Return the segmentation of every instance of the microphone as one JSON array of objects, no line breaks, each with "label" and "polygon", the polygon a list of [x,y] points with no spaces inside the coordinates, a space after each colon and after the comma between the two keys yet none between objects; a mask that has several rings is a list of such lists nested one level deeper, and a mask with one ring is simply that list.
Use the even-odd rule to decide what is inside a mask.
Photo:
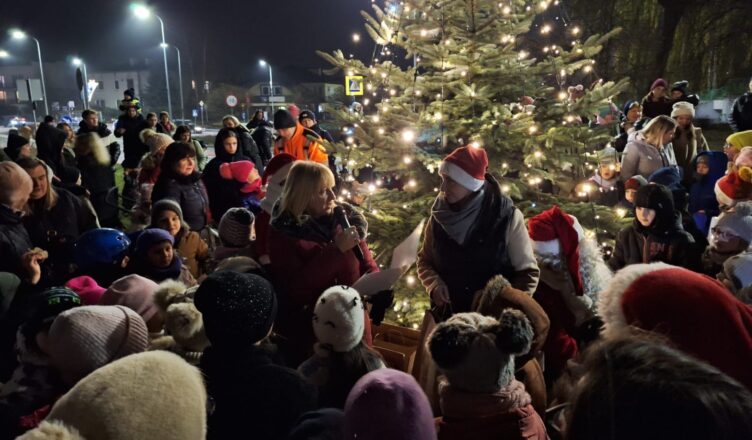
[{"label": "microphone", "polygon": [[[344,210],[341,206],[336,206],[334,211],[335,217],[344,230],[351,227],[351,226]],[[360,262],[365,262],[365,257],[362,250],[358,243],[357,245],[351,249]]]}]

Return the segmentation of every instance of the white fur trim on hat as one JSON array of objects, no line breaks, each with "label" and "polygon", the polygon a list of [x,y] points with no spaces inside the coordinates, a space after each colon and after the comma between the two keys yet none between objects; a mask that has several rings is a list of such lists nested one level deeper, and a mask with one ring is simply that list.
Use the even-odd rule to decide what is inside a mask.
[{"label": "white fur trim on hat", "polygon": [[726,194],[721,188],[719,184],[722,179],[719,179],[715,184],[714,190],[716,198],[720,205],[730,206],[734,206],[737,202],[736,200]]},{"label": "white fur trim on hat", "polygon": [[[543,241],[533,241],[534,252],[539,255],[543,255],[547,254],[554,255],[559,255],[561,251],[560,243],[558,239]],[[584,231],[577,218],[571,215],[567,214],[573,221],[572,227],[574,228],[578,236],[578,241],[582,241],[585,236]]]},{"label": "white fur trim on hat", "polygon": [[629,265],[618,272],[614,275],[606,289],[599,294],[597,306],[598,314],[604,322],[602,336],[606,338],[618,336],[622,330],[628,326],[622,307],[622,299],[625,292],[637,279],[651,272],[677,267],[660,262],[657,263]]},{"label": "white fur trim on hat", "polygon": [[473,192],[480,190],[485,182],[485,180],[476,179],[473,177],[459,166],[453,163],[445,161],[442,161],[439,169],[440,173],[446,175],[467,189]]},{"label": "white fur trim on hat", "polygon": [[364,317],[365,305],[357,290],[346,286],[335,286],[326,290],[318,299],[315,306],[313,320],[313,329],[318,341],[316,353],[322,354],[320,349],[343,353],[352,350],[361,342],[365,326]]},{"label": "white fur trim on hat", "polygon": [[673,104],[673,109],[671,115],[672,119],[678,116],[689,116],[693,118],[695,117],[695,108],[693,104],[688,102],[680,101]]}]

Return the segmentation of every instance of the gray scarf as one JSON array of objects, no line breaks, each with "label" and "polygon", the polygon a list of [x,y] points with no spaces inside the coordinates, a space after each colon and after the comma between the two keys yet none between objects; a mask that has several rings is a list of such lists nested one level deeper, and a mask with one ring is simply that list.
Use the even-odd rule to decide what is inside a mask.
[{"label": "gray scarf", "polygon": [[463,245],[479,214],[483,203],[485,190],[484,188],[474,194],[474,195],[460,211],[453,211],[450,207],[449,203],[441,196],[437,198],[431,209],[432,216],[451,238],[459,244]]}]

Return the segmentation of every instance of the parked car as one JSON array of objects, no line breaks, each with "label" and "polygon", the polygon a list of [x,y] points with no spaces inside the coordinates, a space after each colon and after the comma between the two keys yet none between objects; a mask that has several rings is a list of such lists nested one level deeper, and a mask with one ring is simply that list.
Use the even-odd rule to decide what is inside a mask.
[{"label": "parked car", "polygon": [[20,116],[2,116],[0,119],[0,125],[11,128],[15,128],[27,125],[27,118]]},{"label": "parked car", "polygon": [[199,134],[204,132],[204,127],[199,126],[195,125],[193,120],[187,119],[174,119],[173,121],[176,126],[179,125],[184,125],[188,126],[191,130],[192,134],[193,133]]}]

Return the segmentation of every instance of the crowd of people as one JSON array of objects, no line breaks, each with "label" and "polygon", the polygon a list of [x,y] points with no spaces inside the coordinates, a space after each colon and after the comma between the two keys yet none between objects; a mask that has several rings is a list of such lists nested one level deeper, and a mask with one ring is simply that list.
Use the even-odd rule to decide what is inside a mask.
[{"label": "crowd of people", "polygon": [[[358,207],[337,200],[338,177],[324,146],[332,140],[310,110],[280,109],[270,122],[258,111],[246,126],[234,116],[224,116],[211,156],[186,126],[175,126],[166,112],[142,114],[141,101],[128,89],[112,132],[93,110],[84,110],[78,131],[48,116],[32,136],[11,132],[0,174],[0,438],[169,439],[505,439],[752,438],[752,250],[752,131],[743,124],[752,109],[742,102],[723,152],[711,150],[693,119],[699,97],[687,94],[687,82],[677,82],[667,97],[667,82],[658,79],[642,102],[630,101],[623,107],[622,132],[600,155],[596,173],[578,193],[590,202],[617,207],[635,219],[617,235],[614,253],[609,259],[575,217],[554,206],[527,220],[489,172],[486,151],[472,146],[456,148],[440,162],[441,187],[431,210],[417,258],[418,277],[431,299],[411,372],[392,369],[373,339],[394,294],[389,289],[366,297],[351,287],[362,275],[380,270],[368,247],[368,223]],[[121,145],[113,138],[122,138],[124,186],[119,192],[114,180]]]}]

